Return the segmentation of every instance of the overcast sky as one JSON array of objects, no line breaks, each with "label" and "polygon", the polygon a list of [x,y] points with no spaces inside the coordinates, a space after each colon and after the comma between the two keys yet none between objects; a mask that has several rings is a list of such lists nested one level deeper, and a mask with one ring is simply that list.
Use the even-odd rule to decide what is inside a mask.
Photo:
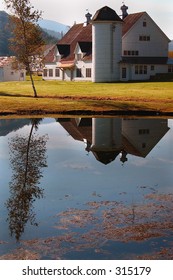
[{"label": "overcast sky", "polygon": [[[87,8],[93,16],[96,11],[106,5],[110,7],[116,11],[119,16],[121,14],[120,7],[122,6],[123,0],[86,0],[30,0],[35,8],[43,11],[43,18],[53,20],[71,26],[75,21],[78,23],[85,21],[85,15]],[[132,13],[146,11],[160,27],[166,34],[170,39],[173,39],[173,0],[124,0],[125,5],[129,7],[128,13]],[[0,0],[0,10],[4,10],[3,0]]]}]

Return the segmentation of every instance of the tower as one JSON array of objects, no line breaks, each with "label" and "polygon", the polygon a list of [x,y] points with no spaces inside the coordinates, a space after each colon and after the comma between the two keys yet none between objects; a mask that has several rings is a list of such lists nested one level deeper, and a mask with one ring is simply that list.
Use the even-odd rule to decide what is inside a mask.
[{"label": "tower", "polygon": [[90,14],[89,11],[86,15],[85,13],[86,21],[86,25],[88,25],[91,21],[92,14]]},{"label": "tower", "polygon": [[93,82],[109,82],[118,81],[120,78],[120,74],[119,63],[121,59],[122,47],[122,24],[123,22],[121,18],[117,15],[115,11],[110,8],[106,6],[96,12],[92,20],[93,47],[93,74],[92,78]]},{"label": "tower", "polygon": [[127,12],[128,8],[124,3],[122,7],[121,5],[122,17],[122,19],[126,19],[124,18],[129,14]]}]

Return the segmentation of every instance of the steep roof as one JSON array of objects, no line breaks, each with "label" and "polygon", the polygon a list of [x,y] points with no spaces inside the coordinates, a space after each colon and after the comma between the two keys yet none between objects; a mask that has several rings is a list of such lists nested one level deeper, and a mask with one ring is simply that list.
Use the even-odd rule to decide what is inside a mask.
[{"label": "steep roof", "polygon": [[[80,43],[81,47],[87,49],[86,54],[87,52],[90,57],[91,51],[90,53],[91,48],[92,38],[92,26],[93,25],[89,24],[85,26],[84,24],[75,24],[59,42],[58,41],[57,47],[63,51],[64,50],[62,49],[67,50],[67,46],[65,49],[65,46],[69,45],[69,53],[64,53],[62,58],[61,61],[73,61],[75,57],[75,50],[77,43]],[[85,61],[87,58],[87,53],[85,56]]]},{"label": "steep roof", "polygon": [[45,63],[56,62],[56,57],[55,52],[56,54],[57,47],[58,46],[54,45],[48,50],[48,52],[44,58],[44,61]]},{"label": "steep roof", "polygon": [[81,24],[74,24],[70,29],[63,37],[58,43],[58,45],[65,45],[70,44],[75,40],[82,30],[83,26],[82,22]]},{"label": "steep roof", "polygon": [[93,21],[118,21],[122,22],[122,20],[117,14],[114,10],[107,6],[104,6],[104,7],[98,10],[95,14],[92,20]]}]

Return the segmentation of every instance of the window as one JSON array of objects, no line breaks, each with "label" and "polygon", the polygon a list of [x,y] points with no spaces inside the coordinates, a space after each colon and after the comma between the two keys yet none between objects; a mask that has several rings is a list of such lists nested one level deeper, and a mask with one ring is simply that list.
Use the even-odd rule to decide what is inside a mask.
[{"label": "window", "polygon": [[146,74],[147,74],[147,66],[145,64],[143,67],[143,73]]},{"label": "window", "polygon": [[146,143],[142,143],[142,148],[145,149],[146,147]]},{"label": "window", "polygon": [[82,73],[81,68],[77,68],[76,71],[76,77],[81,78],[82,77]]},{"label": "window", "polygon": [[14,75],[14,72],[12,70],[11,75]]},{"label": "window", "polygon": [[136,65],[135,68],[135,74],[139,75],[146,74],[147,74],[147,65]]},{"label": "window", "polygon": [[24,73],[22,71],[20,74],[21,79],[22,78],[24,78]]},{"label": "window", "polygon": [[127,70],[124,66],[122,69],[122,78],[125,79],[126,79]]},{"label": "window", "polygon": [[155,70],[155,66],[153,65],[151,65],[151,71],[154,71]]},{"label": "window", "polygon": [[61,69],[57,68],[55,70],[55,75],[56,77],[60,77],[60,70]]},{"label": "window", "polygon": [[49,69],[49,77],[53,77],[53,69]]},{"label": "window", "polygon": [[150,130],[148,129],[139,129],[139,135],[150,134]]},{"label": "window", "polygon": [[147,26],[147,22],[145,21],[143,21],[143,27],[146,27]]},{"label": "window", "polygon": [[91,78],[91,68],[86,68],[86,78]]},{"label": "window", "polygon": [[150,41],[150,36],[142,35],[139,36],[139,41]]},{"label": "window", "polygon": [[46,77],[47,77],[48,72],[47,69],[43,69],[43,76]]},{"label": "window", "polygon": [[173,65],[168,65],[168,73],[173,73]]},{"label": "window", "polygon": [[138,56],[139,55],[139,51],[135,50],[124,50],[124,55],[127,56],[127,55],[130,56]]}]

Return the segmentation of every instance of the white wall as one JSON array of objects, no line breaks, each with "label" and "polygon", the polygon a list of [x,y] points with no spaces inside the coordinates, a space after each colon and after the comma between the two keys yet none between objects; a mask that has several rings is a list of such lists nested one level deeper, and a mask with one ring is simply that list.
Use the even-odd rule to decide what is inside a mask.
[{"label": "white wall", "polygon": [[2,72],[3,70],[3,81],[25,81],[26,79],[26,71],[24,70],[15,70],[11,68],[13,66],[9,65],[5,65],[7,66],[4,66]]},{"label": "white wall", "polygon": [[1,83],[4,79],[4,77],[3,68],[0,68],[0,81]]},{"label": "white wall", "polygon": [[[124,64],[122,63],[120,67],[121,71],[121,74],[122,74],[122,70],[123,67],[127,68],[126,69],[127,76],[123,80],[122,75],[121,75],[120,81],[127,81],[131,80],[136,81],[144,80],[148,80],[152,77],[150,76],[154,76],[159,73],[160,74],[164,73],[162,74],[168,73],[168,65],[147,65],[147,74],[135,74],[135,65],[133,64]],[[154,66],[154,70],[151,69],[151,66]]]},{"label": "white wall", "polygon": [[[91,81],[92,79],[92,77],[86,77],[86,69],[89,68],[91,69],[91,74],[93,70],[92,69],[92,62],[90,61],[77,61],[76,63],[76,67],[74,71],[74,80],[77,81]],[[76,77],[76,68],[77,68],[81,69],[82,75],[82,77],[78,78],[80,77]]]},{"label": "white wall", "polygon": [[[55,70],[59,64],[60,63],[54,64],[46,64],[45,67],[48,71],[48,72],[47,76],[43,76],[43,79],[46,80],[59,80],[72,81],[70,80],[77,81],[91,81],[92,79],[92,77],[86,77],[86,69],[89,68],[91,69],[91,73],[92,71],[92,62],[90,61],[84,61],[80,60],[82,61],[77,61],[74,68],[68,69],[60,69],[60,76],[58,77],[55,76]],[[76,70],[77,68],[81,69],[82,77],[76,77]],[[51,78],[49,75],[49,69],[53,69],[53,75]]]},{"label": "white wall", "polygon": [[120,76],[119,61],[121,60],[122,42],[121,40],[122,36],[122,24],[120,23],[98,22],[94,22],[92,27],[93,37],[93,76],[92,78],[93,82],[109,82],[119,80]]}]

